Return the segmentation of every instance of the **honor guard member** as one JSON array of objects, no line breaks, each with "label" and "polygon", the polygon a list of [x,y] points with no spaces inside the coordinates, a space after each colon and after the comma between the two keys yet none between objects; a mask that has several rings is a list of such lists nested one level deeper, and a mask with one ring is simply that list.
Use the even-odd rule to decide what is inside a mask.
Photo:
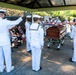
[{"label": "honor guard member", "polygon": [[74,62],[76,62],[76,19],[74,19],[73,22],[74,22],[74,26],[72,28],[71,35],[70,35],[72,39],[73,37],[73,44],[74,48],[73,57],[69,59],[69,61]]},{"label": "honor guard member", "polygon": [[60,21],[59,17],[56,17],[55,23],[57,24],[61,23],[61,19]]},{"label": "honor guard member", "polygon": [[38,15],[34,15],[33,17],[34,23],[32,23],[32,25],[30,27],[30,41],[29,39],[32,53],[32,70],[34,71],[38,71],[42,69],[42,67],[40,67],[40,63],[42,50],[44,45],[44,32],[42,26],[38,24],[40,22],[39,18],[41,17]]},{"label": "honor guard member", "polygon": [[40,18],[41,16],[39,24],[42,26],[44,25],[43,17],[41,15]]},{"label": "honor guard member", "polygon": [[31,52],[30,45],[29,41],[30,43],[29,38],[29,28],[31,24],[31,15],[29,15],[27,16],[26,17],[25,27],[26,31],[26,50],[29,52]]},{"label": "honor guard member", "polygon": [[9,72],[13,70],[14,68],[14,66],[12,66],[11,55],[11,46],[9,32],[9,28],[8,27],[10,26],[19,24],[22,20],[23,15],[20,15],[22,16],[18,19],[14,21],[10,21],[6,19],[4,19],[5,15],[4,15],[6,11],[7,10],[0,10],[0,72],[3,72],[5,68],[4,64],[4,60],[5,58],[6,71]]}]

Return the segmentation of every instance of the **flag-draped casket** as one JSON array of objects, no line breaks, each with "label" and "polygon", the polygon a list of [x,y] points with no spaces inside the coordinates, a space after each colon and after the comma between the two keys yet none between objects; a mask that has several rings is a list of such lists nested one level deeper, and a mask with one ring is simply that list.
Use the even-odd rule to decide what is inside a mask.
[{"label": "flag-draped casket", "polygon": [[62,25],[58,25],[60,26],[55,26],[49,27],[46,31],[46,37],[48,38],[55,39],[59,39],[63,38],[66,34],[66,27]]}]

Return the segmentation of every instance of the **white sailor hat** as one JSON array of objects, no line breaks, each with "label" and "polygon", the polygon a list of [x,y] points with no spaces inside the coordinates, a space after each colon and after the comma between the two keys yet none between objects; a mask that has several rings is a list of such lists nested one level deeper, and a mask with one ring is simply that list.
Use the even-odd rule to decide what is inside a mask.
[{"label": "white sailor hat", "polygon": [[43,18],[43,16],[40,17]]},{"label": "white sailor hat", "polygon": [[5,13],[6,11],[7,10],[0,9],[0,13]]},{"label": "white sailor hat", "polygon": [[31,18],[31,15],[27,15],[26,18]]},{"label": "white sailor hat", "polygon": [[48,18],[52,18],[52,16],[51,16]]},{"label": "white sailor hat", "polygon": [[41,18],[41,16],[37,15],[33,15],[33,18]]}]

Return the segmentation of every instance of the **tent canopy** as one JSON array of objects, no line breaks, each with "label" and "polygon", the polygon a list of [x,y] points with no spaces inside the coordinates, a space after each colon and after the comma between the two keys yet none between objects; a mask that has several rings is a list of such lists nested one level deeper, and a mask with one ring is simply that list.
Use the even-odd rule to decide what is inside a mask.
[{"label": "tent canopy", "polygon": [[33,11],[47,11],[45,10],[49,11],[47,10],[53,10],[51,11],[56,10],[75,10],[76,6],[76,0],[0,0],[0,7],[4,7],[17,9],[24,10],[31,11],[35,10]]}]

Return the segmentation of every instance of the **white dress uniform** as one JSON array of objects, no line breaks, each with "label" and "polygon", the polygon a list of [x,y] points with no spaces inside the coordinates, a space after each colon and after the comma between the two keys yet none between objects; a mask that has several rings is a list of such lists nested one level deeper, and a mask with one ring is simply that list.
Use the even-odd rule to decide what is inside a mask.
[{"label": "white dress uniform", "polygon": [[40,69],[40,65],[41,55],[42,49],[41,48],[43,47],[44,43],[44,32],[42,26],[37,23],[32,23],[32,25],[30,27],[30,43],[32,54],[32,69],[36,71],[38,71]]},{"label": "white dress uniform", "polygon": [[73,54],[72,61],[76,62],[76,26],[74,26],[72,27],[71,38],[73,38],[73,42],[74,50]]},{"label": "white dress uniform", "polygon": [[5,58],[6,70],[8,72],[10,72],[12,66],[11,57],[11,46],[9,32],[8,27],[10,26],[19,24],[22,20],[22,18],[19,18],[19,19],[15,21],[11,21],[4,19],[3,20],[0,16],[0,71],[3,71],[4,69],[4,60]]},{"label": "white dress uniform", "polygon": [[[26,50],[28,51],[32,50],[30,49],[29,36],[29,28],[31,24],[32,23],[27,21],[25,22],[26,32]],[[26,18],[31,18],[31,16],[26,16]]]}]

